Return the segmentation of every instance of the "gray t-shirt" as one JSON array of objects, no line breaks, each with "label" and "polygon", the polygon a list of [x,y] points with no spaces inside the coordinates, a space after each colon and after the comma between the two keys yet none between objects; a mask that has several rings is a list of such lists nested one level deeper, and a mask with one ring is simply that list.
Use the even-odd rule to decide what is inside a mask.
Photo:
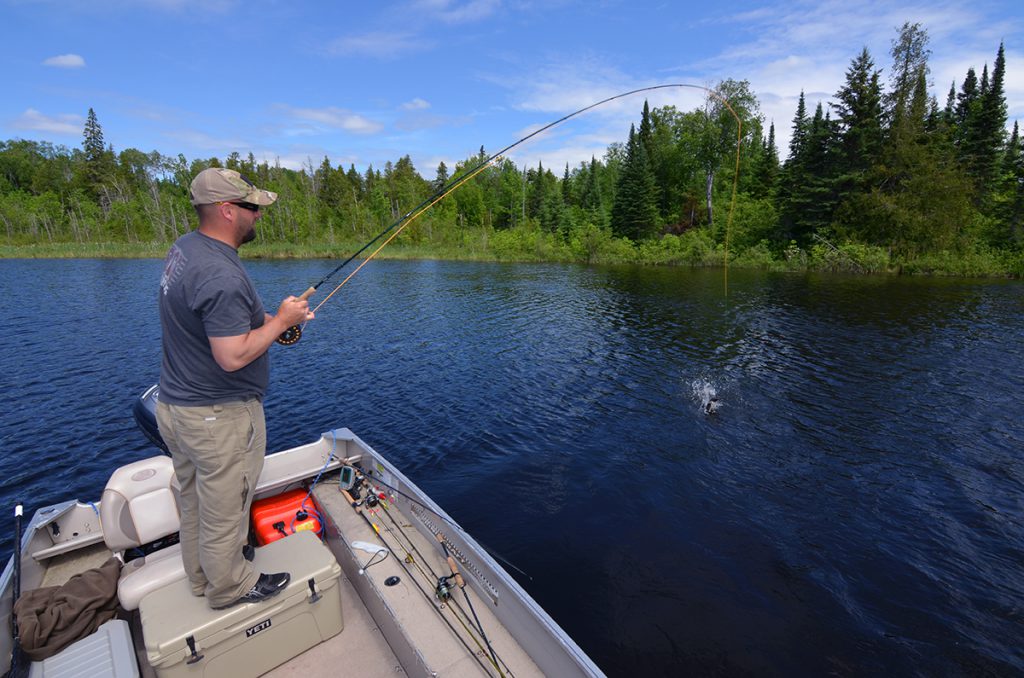
[{"label": "gray t-shirt", "polygon": [[214,360],[208,338],[243,335],[265,323],[264,307],[234,248],[194,230],[182,236],[169,250],[160,284],[159,307],[162,330],[163,359],[160,380],[160,399],[170,404],[183,405],[207,405],[243,399],[252,396],[262,399],[266,392],[269,378],[269,355],[265,353],[244,367],[234,372],[226,372]]}]

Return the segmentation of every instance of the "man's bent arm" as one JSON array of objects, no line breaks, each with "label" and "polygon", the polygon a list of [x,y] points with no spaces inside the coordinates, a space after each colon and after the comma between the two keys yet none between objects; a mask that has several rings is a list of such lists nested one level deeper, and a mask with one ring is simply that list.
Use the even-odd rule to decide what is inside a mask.
[{"label": "man's bent arm", "polygon": [[251,330],[247,334],[225,337],[208,337],[214,359],[221,368],[228,372],[234,372],[244,367],[266,352],[277,337],[290,327],[313,318],[313,314],[308,311],[308,302],[294,297],[288,297],[282,303],[275,316],[267,315],[267,320],[262,327]]}]

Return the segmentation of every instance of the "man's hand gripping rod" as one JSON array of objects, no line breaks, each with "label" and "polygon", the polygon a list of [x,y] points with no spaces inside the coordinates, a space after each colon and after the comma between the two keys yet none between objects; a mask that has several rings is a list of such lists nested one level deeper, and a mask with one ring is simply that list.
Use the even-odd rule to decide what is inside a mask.
[{"label": "man's hand gripping rod", "polygon": [[[299,325],[293,325],[283,332],[275,341],[282,345],[289,346],[295,344],[300,340],[302,333],[302,327]],[[310,287],[297,298],[305,302],[316,291],[316,287]]]}]

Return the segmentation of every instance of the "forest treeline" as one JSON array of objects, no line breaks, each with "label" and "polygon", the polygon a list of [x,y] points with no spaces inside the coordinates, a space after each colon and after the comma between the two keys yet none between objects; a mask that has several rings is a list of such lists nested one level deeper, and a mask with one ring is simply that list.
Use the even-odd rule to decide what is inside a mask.
[{"label": "forest treeline", "polygon": [[[887,82],[866,48],[850,62],[845,81],[829,102],[810,107],[801,92],[785,161],[781,161],[773,123],[766,128],[757,97],[746,81],[725,80],[693,111],[645,105],[625,140],[575,168],[520,167],[501,158],[429,210],[396,241],[396,251],[445,258],[721,265],[728,250],[731,264],[781,269],[824,269],[1022,276],[1024,270],[1024,156],[1016,122],[1007,135],[1004,46],[1000,43],[991,69],[968,69],[961,84],[952,83],[943,105],[929,92],[928,35],[920,25],[907,23],[892,42]],[[197,223],[187,192],[193,176],[208,166],[235,168],[281,198],[264,214],[252,252],[266,256],[348,254],[488,154],[483,150],[450,168],[441,162],[430,180],[421,176],[408,156],[362,172],[323,161],[292,170],[235,152],[225,158],[189,159],[129,149],[118,152],[105,143],[97,115],[89,109],[80,149],[27,140],[0,141],[0,223],[6,255],[27,256],[33,251],[82,253],[101,243],[112,252],[157,253]],[[736,165],[737,121],[740,117],[738,174]]]}]

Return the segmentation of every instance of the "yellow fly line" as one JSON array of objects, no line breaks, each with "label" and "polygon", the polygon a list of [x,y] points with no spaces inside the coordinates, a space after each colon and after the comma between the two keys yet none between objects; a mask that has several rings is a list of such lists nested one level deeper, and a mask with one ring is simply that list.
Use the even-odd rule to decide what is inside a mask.
[{"label": "yellow fly line", "polygon": [[[319,282],[305,291],[300,298],[307,299],[325,282],[362,252],[384,235],[393,230],[390,236],[367,257],[312,310],[316,312],[357,273],[412,222],[427,210],[494,163],[512,149],[553,127],[576,116],[615,100],[641,93],[670,88],[689,88],[701,90],[723,104],[737,122],[736,148],[732,192],[726,225],[723,266],[725,295],[728,295],[728,270],[730,237],[737,197],[742,135],[742,121],[727,99],[717,92],[705,86],[682,83],[673,83],[645,87],[618,94],[589,105],[543,126],[488,157],[464,175],[453,180],[386,229],[326,276]],[[301,327],[295,326],[286,331],[278,340],[281,344],[290,345],[296,343],[301,335]]]},{"label": "yellow fly line", "polygon": [[338,291],[364,266],[407,227],[411,223],[431,207],[464,183],[477,175],[493,163],[500,160],[500,156],[496,156],[482,163],[471,172],[452,184],[445,190],[430,201],[409,215],[403,223],[375,250],[369,255],[338,285],[313,309],[314,313],[329,299]]}]

